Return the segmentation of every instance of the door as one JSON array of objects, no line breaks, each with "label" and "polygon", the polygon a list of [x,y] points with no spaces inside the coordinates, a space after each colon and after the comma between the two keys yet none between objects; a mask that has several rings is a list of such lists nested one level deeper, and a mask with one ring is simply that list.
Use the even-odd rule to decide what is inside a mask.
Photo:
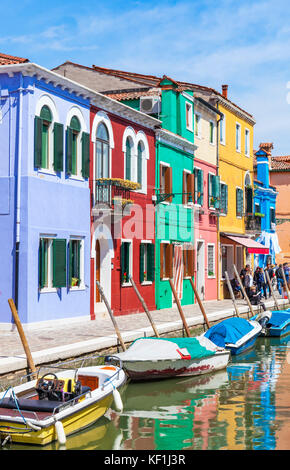
[{"label": "door", "polygon": [[[96,281],[99,281],[100,283],[100,243],[98,239],[96,242],[95,249],[96,255],[95,259],[96,259],[95,269],[96,269],[95,273]],[[101,300],[101,298],[99,290],[96,283],[96,303],[99,303]]]},{"label": "door", "polygon": [[199,295],[202,300],[204,300],[205,294],[205,272],[204,251],[204,241],[198,241],[197,244],[197,252],[196,256],[197,262],[197,276],[196,287]]}]

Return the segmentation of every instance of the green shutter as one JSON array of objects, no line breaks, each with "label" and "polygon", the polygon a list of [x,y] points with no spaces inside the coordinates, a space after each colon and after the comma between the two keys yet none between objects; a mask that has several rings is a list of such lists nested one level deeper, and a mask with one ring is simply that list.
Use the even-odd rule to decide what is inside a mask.
[{"label": "green shutter", "polygon": [[73,151],[73,132],[71,128],[69,126],[66,131],[66,173],[68,174],[72,174],[72,167],[73,161],[72,163]]},{"label": "green shutter", "polygon": [[83,132],[82,135],[82,176],[85,178],[89,178],[90,172],[90,135],[87,133]]},{"label": "green shutter", "polygon": [[140,246],[140,283],[144,282],[144,259],[145,247],[143,243],[141,243]]},{"label": "green shutter", "polygon": [[140,145],[138,145],[137,165],[137,182],[141,184],[142,184],[142,150]]},{"label": "green shutter", "polygon": [[220,177],[216,175],[214,175],[213,178],[213,195],[215,198],[215,200],[214,207],[218,209],[220,206]]},{"label": "green shutter", "polygon": [[53,286],[58,288],[66,286],[66,252],[67,248],[65,239],[54,239],[53,242]]},{"label": "green shutter", "polygon": [[239,188],[237,188],[236,191],[236,215],[240,217],[243,215],[243,191]]},{"label": "green shutter", "polygon": [[35,168],[41,168],[42,164],[42,130],[43,122],[41,118],[37,116],[35,116],[34,125],[34,164]]},{"label": "green shutter", "polygon": [[213,194],[213,175],[209,174],[208,175],[208,206],[211,207],[214,205],[212,201],[211,201]]},{"label": "green shutter", "polygon": [[229,186],[225,185],[225,214],[229,213],[228,212],[228,187]]},{"label": "green shutter", "polygon": [[69,280],[68,278],[69,286],[73,285],[72,284],[72,274],[73,266],[72,268],[73,258],[73,251],[72,240],[70,240],[69,243]]},{"label": "green shutter", "polygon": [[154,244],[151,244],[151,243],[147,245],[147,257],[148,255],[147,262],[147,280],[152,282],[154,281],[155,273],[155,248]]},{"label": "green shutter", "polygon": [[40,239],[39,248],[39,288],[41,289],[46,286],[47,282],[47,244],[45,239]]},{"label": "green shutter", "polygon": [[121,272],[121,283],[125,282],[124,281],[125,265],[125,244],[123,243],[121,243],[120,254]]},{"label": "green shutter", "polygon": [[54,123],[54,171],[59,172],[63,171],[63,124],[58,123]]},{"label": "green shutter", "polygon": [[130,144],[129,139],[127,139],[126,144],[126,170],[125,177],[127,180],[131,180],[131,148]]},{"label": "green shutter", "polygon": [[202,207],[203,203],[204,187],[203,183],[204,179],[204,174],[203,170],[198,170],[198,191],[200,194],[199,199],[198,197],[198,202]]},{"label": "green shutter", "polygon": [[246,205],[247,213],[252,213],[253,211],[253,192],[252,188],[246,188]]}]

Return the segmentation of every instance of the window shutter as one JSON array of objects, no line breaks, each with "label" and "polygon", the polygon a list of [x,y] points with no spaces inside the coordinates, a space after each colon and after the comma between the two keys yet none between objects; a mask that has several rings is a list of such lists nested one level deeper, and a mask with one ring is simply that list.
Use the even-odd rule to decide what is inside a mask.
[{"label": "window shutter", "polygon": [[147,263],[147,271],[148,269],[147,275],[147,279],[152,282],[154,282],[155,272],[155,247],[153,243],[147,245],[148,254]]},{"label": "window shutter", "polygon": [[131,149],[129,141],[129,139],[127,139],[126,144],[126,170],[125,177],[127,180],[131,180]]},{"label": "window shutter", "polygon": [[66,131],[66,173],[68,174],[72,174],[73,158],[73,132],[71,128],[69,126]]},{"label": "window shutter", "polygon": [[54,170],[57,172],[63,171],[63,124],[58,123],[54,123],[54,163],[53,161],[54,166]]},{"label": "window shutter", "polygon": [[87,133],[83,132],[82,135],[82,176],[85,178],[89,178],[90,172],[90,135]]},{"label": "window shutter", "polygon": [[43,122],[41,118],[37,116],[35,116],[34,125],[34,167],[37,168],[41,168],[42,164],[42,128]]},{"label": "window shutter", "polygon": [[197,201],[198,205],[199,203],[202,207],[203,203],[203,174],[204,174],[203,170],[198,170],[198,192],[199,196]]},{"label": "window shutter", "polygon": [[80,280],[81,282],[80,275],[80,259],[81,247],[81,243],[83,242],[79,241],[78,240],[77,251],[78,260],[77,271],[78,285],[80,285]]},{"label": "window shutter", "polygon": [[162,242],[160,245],[160,278],[162,279],[164,278],[164,274],[165,274],[163,270],[164,260],[164,245]]},{"label": "window shutter", "polygon": [[213,194],[215,198],[215,202],[214,205],[217,210],[220,206],[220,177],[216,175],[213,177],[214,183]]},{"label": "window shutter", "polygon": [[193,248],[188,250],[188,256],[187,254],[188,260],[188,275],[191,277],[195,276],[194,275],[194,250]]},{"label": "window shutter", "polygon": [[47,267],[46,262],[47,258],[47,254],[45,250],[45,243],[44,239],[40,239],[39,250],[39,288],[42,289],[46,284],[46,277]]},{"label": "window shutter", "polygon": [[188,192],[187,183],[186,185],[187,181],[187,174],[184,170],[183,172],[183,189],[182,193],[183,191],[182,198],[182,203],[185,204],[187,203],[188,197],[186,193]]},{"label": "window shutter", "polygon": [[73,251],[72,242],[70,239],[69,244],[69,286],[73,285],[72,284],[72,269],[73,255]]},{"label": "window shutter", "polygon": [[190,199],[187,201],[192,203],[194,200],[195,185],[195,181],[194,174],[189,174],[188,177],[188,189],[189,195],[188,199]]},{"label": "window shutter", "polygon": [[253,192],[252,188],[246,188],[246,205],[247,213],[252,213],[253,211]]},{"label": "window shutter", "polygon": [[166,271],[165,276],[169,278],[172,278],[173,276],[173,246],[172,244],[168,244],[166,247],[166,254],[165,252],[166,258]]},{"label": "window shutter", "polygon": [[[165,173],[165,193],[167,194],[171,194],[172,192],[172,167],[167,167]],[[167,200],[168,202],[172,202],[172,196],[170,196]]]},{"label": "window shutter", "polygon": [[125,247],[124,243],[121,243],[120,251],[120,255],[121,271],[121,283],[124,283],[125,264]]},{"label": "window shutter", "polygon": [[236,191],[236,212],[237,216],[241,217],[243,214],[243,191],[239,188],[237,188]]},{"label": "window shutter", "polygon": [[66,286],[66,239],[54,239],[53,242],[53,286],[58,288]]},{"label": "window shutter", "polygon": [[209,207],[213,206],[213,204],[211,200],[213,195],[212,186],[212,175],[210,174],[208,174],[208,205]]},{"label": "window shutter", "polygon": [[141,243],[140,246],[140,283],[144,282],[144,261],[145,247],[143,243]]},{"label": "window shutter", "polygon": [[142,148],[141,150],[140,145],[138,145],[137,163],[137,182],[141,184],[142,186]]}]

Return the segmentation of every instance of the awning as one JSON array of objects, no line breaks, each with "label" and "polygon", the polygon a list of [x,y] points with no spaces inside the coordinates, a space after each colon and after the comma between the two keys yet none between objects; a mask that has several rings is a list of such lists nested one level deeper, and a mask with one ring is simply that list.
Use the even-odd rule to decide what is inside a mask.
[{"label": "awning", "polygon": [[248,251],[248,253],[261,254],[269,254],[269,248],[266,247],[260,243],[256,242],[256,241],[249,238],[244,237],[232,236],[228,236],[225,238],[228,238],[233,241],[237,243],[246,247]]}]

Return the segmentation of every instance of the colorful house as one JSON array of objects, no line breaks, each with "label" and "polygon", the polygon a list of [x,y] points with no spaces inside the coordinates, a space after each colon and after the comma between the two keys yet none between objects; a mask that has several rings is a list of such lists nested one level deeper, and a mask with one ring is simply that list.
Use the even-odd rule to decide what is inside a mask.
[{"label": "colorful house", "polygon": [[254,214],[252,230],[257,232],[258,237],[257,241],[264,245],[268,249],[263,252],[262,248],[260,254],[255,254],[255,264],[264,267],[269,263],[275,263],[275,256],[281,251],[279,245],[276,229],[276,200],[278,193],[275,187],[270,185],[270,167],[271,149],[274,144],[265,144],[261,143],[259,150],[255,152],[254,157],[255,155],[254,167],[255,171],[254,190]]},{"label": "colorful house", "polygon": [[5,269],[1,269],[0,276],[1,295],[0,299],[1,325],[10,325],[12,317],[7,300],[13,298],[18,309],[20,319],[24,324],[89,316],[90,293],[89,289],[90,225],[89,151],[90,109],[90,92],[83,87],[40,66],[26,61],[18,62],[9,60],[6,66],[2,57],[0,71],[0,149],[1,153],[0,172],[0,231],[1,237],[0,260]]}]

